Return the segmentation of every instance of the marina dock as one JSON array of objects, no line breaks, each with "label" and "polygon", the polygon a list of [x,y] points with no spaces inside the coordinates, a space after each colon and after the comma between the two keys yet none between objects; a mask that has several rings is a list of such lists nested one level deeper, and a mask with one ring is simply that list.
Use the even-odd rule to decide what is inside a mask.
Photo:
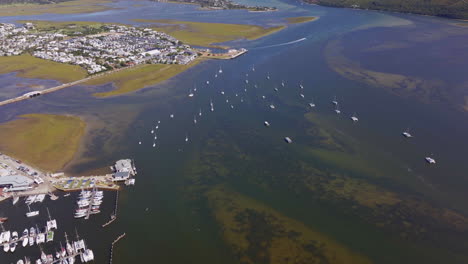
[{"label": "marina dock", "polygon": [[110,219],[110,220],[102,225],[103,228],[109,225],[114,221],[115,221],[117,217],[118,201],[119,193],[117,190],[115,201],[115,205],[114,212],[111,214]]}]

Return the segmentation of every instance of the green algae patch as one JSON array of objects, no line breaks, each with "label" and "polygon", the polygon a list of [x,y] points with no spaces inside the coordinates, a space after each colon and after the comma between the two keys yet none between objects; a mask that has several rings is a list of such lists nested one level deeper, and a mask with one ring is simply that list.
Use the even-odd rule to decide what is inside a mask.
[{"label": "green algae patch", "polygon": [[369,259],[352,251],[330,238],[293,219],[287,217],[267,206],[247,197],[223,187],[216,187],[207,193],[208,200],[217,221],[221,224],[224,239],[232,248],[242,263],[256,264],[261,263],[333,263],[337,264],[344,263],[350,264],[357,263],[361,264],[372,263]]},{"label": "green algae patch", "polygon": [[6,123],[0,124],[0,136],[3,140],[0,141],[0,150],[5,153],[47,171],[56,171],[62,169],[73,157],[79,146],[81,139],[85,132],[86,123],[79,118],[74,116],[70,116],[46,114],[28,114],[20,116],[20,118]]},{"label": "green algae patch", "polygon": [[177,75],[198,64],[202,60],[199,59],[187,65],[171,64],[149,64],[141,65],[128,69],[122,70],[104,75],[83,83],[86,85],[102,85],[108,83],[113,83],[116,89],[109,91],[92,94],[97,97],[107,97],[120,95],[136,91],[149,86],[154,85],[167,80]]},{"label": "green algae patch", "polygon": [[253,40],[272,34],[285,28],[285,26],[265,27],[255,25],[239,24],[210,23],[172,20],[170,19],[160,19],[156,20],[144,19],[134,19],[134,21],[144,23],[156,23],[157,25],[150,26],[155,30],[164,32],[178,39],[187,44],[206,47],[211,47],[226,48],[214,44],[217,43],[221,43],[241,39]]},{"label": "green algae patch", "polygon": [[287,22],[290,24],[298,24],[313,21],[317,19],[317,17],[309,16],[304,16],[300,17],[294,17],[286,18]]},{"label": "green algae patch", "polygon": [[65,83],[82,79],[87,77],[87,71],[77,65],[65,64],[37,58],[27,54],[22,55],[14,56],[6,56],[0,57],[0,74],[3,74],[12,72],[16,72],[19,77],[29,78],[48,79],[56,80]]}]

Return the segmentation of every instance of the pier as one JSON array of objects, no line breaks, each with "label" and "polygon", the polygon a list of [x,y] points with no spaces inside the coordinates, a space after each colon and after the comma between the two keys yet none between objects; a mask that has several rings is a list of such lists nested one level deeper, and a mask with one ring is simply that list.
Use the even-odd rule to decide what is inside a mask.
[{"label": "pier", "polygon": [[117,217],[118,201],[119,193],[117,190],[116,194],[115,203],[114,212],[111,214],[110,219],[109,221],[102,225],[103,228],[110,224],[114,221],[115,221]]},{"label": "pier", "polygon": [[126,233],[123,233],[123,234],[116,238],[112,243],[110,251],[110,255],[109,264],[112,264],[113,254],[113,249],[115,244],[121,239],[125,237]]}]

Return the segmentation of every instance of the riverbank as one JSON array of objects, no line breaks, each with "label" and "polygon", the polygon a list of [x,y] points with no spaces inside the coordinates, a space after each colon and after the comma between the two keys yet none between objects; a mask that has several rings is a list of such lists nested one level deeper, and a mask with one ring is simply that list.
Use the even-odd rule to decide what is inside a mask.
[{"label": "riverbank", "polygon": [[132,21],[143,23],[149,23],[149,26],[155,30],[164,32],[175,37],[185,43],[192,45],[206,47],[227,49],[228,47],[224,45],[219,45],[216,43],[221,43],[241,39],[254,40],[277,32],[285,28],[286,26],[263,27],[255,25],[241,24],[212,23],[172,20],[170,19],[135,19]]},{"label": "riverbank", "polygon": [[167,80],[175,76],[200,63],[203,59],[199,58],[187,65],[171,64],[147,64],[139,65],[127,70],[108,74],[107,74],[84,83],[87,85],[102,85],[108,83],[112,83],[116,89],[106,92],[94,93],[93,95],[101,98],[120,95],[136,91],[142,89],[151,85],[155,85],[159,83]]},{"label": "riverbank", "polygon": [[20,116],[15,120],[0,124],[0,137],[5,140],[0,141],[0,151],[16,158],[24,161],[46,171],[58,171],[64,167],[73,157],[84,135],[86,123],[78,117],[72,116],[45,114],[28,114]]},{"label": "riverbank", "polygon": [[102,4],[113,2],[108,0],[75,0],[66,2],[50,4],[10,4],[0,5],[0,16],[21,16],[30,15],[53,14],[66,14],[89,13],[100,12],[113,9],[115,9]]},{"label": "riverbank", "polygon": [[16,72],[19,77],[29,78],[48,79],[56,80],[64,83],[78,80],[87,77],[86,70],[77,65],[66,64],[37,58],[27,54],[24,54],[16,56],[0,56],[0,74],[4,74],[12,72]]}]

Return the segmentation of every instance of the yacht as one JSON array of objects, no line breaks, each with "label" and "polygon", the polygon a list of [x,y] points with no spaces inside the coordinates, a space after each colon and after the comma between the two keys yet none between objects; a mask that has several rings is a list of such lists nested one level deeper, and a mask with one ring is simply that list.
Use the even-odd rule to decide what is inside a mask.
[{"label": "yacht", "polygon": [[139,141],[139,145],[143,144],[141,143],[143,142]]},{"label": "yacht", "polygon": [[402,134],[405,138],[412,138],[413,136],[409,133],[409,129],[405,130]]},{"label": "yacht", "polygon": [[35,201],[36,197],[36,195],[31,195],[33,196],[28,196],[25,202],[25,203],[29,205],[33,203]]},{"label": "yacht", "polygon": [[359,120],[356,115],[356,113],[355,113],[351,116],[351,119],[353,122],[357,122]]},{"label": "yacht", "polygon": [[24,261],[21,259],[17,261],[16,264],[24,264]]},{"label": "yacht", "polygon": [[154,147],[152,148],[156,147],[156,143],[153,143],[152,147]]},{"label": "yacht", "polygon": [[264,121],[264,125],[267,127],[270,127],[270,123],[268,121]]},{"label": "yacht", "polygon": [[232,104],[230,105],[231,109],[234,109],[234,106]]},{"label": "yacht", "polygon": [[195,115],[193,120],[194,124],[197,124],[197,120]]},{"label": "yacht", "polygon": [[8,219],[8,217],[0,217],[0,223],[5,223]]},{"label": "yacht", "polygon": [[27,227],[23,232],[22,235],[22,240],[23,238],[22,245],[24,247],[26,247],[28,245],[29,239],[28,240],[29,234]]},{"label": "yacht", "polygon": [[266,99],[266,95],[265,97],[263,94],[262,99]]},{"label": "yacht", "polygon": [[301,93],[300,96],[301,98],[305,98],[304,94]]},{"label": "yacht", "polygon": [[31,211],[29,206],[28,204],[29,212],[26,213],[26,217],[33,217],[39,215],[39,211]]},{"label": "yacht", "polygon": [[44,201],[46,195],[44,194],[40,194],[36,196],[35,202],[39,202],[40,203]]},{"label": "yacht", "polygon": [[434,159],[430,157],[425,157],[426,162],[430,164],[435,164],[436,163],[435,159]]},{"label": "yacht", "polygon": [[189,92],[188,97],[193,97],[194,95],[194,94],[190,88]]},{"label": "yacht", "polygon": [[155,133],[154,132],[154,130],[151,130],[151,134]]},{"label": "yacht", "polygon": [[333,106],[334,105],[338,105],[338,102],[335,95],[333,100],[332,101]]},{"label": "yacht", "polygon": [[36,233],[36,229],[33,227],[31,227],[29,231],[29,244],[30,246],[34,245]]},{"label": "yacht", "polygon": [[16,250],[17,242],[13,242],[15,243],[11,243],[10,246],[10,252],[14,252]]},{"label": "yacht", "polygon": [[223,73],[223,71],[221,67],[220,67],[218,71],[218,73],[221,73],[219,74]]},{"label": "yacht", "polygon": [[206,83],[207,84],[211,83],[207,80]]},{"label": "yacht", "polygon": [[281,83],[282,87],[285,87],[285,82],[283,80]]},{"label": "yacht", "polygon": [[304,89],[304,87],[302,83],[299,85],[301,89]]},{"label": "yacht", "polygon": [[170,118],[174,118],[174,114],[170,114]]},{"label": "yacht", "polygon": [[223,91],[221,91],[221,94],[224,95],[226,93]]},{"label": "yacht", "polygon": [[5,243],[3,248],[4,250],[4,252],[6,252],[10,251],[10,244],[9,243]]},{"label": "yacht", "polygon": [[210,109],[213,113],[214,109],[214,106],[212,100],[210,100]]},{"label": "yacht", "polygon": [[199,114],[197,115],[202,116],[202,111],[200,107]]},{"label": "yacht", "polygon": [[185,142],[188,142],[189,140],[188,135],[186,135],[185,140]]},{"label": "yacht", "polygon": [[272,109],[275,109],[276,107],[272,104],[271,103],[269,107]]},{"label": "yacht", "polygon": [[312,108],[314,108],[316,105],[312,102],[308,104],[310,105],[309,106]]},{"label": "yacht", "polygon": [[275,86],[274,91],[276,91],[277,93],[278,89],[277,86],[276,88]]},{"label": "yacht", "polygon": [[291,142],[292,144],[292,140],[288,137],[285,137],[284,139],[286,143],[290,144]]},{"label": "yacht", "polygon": [[339,109],[338,105],[337,103],[334,111],[337,113],[335,114],[340,114],[341,112]]}]

